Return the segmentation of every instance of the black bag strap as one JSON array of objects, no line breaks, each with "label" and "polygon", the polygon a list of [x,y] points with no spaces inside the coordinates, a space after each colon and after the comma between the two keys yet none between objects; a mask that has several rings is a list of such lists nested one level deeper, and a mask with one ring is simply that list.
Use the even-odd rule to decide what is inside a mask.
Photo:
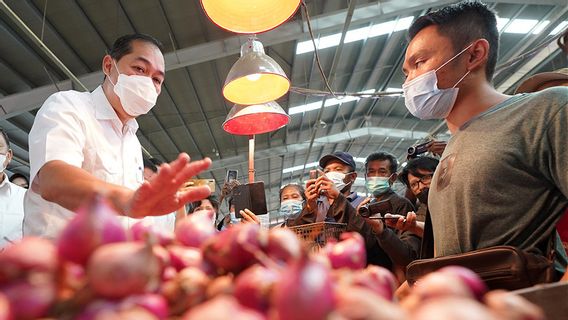
[{"label": "black bag strap", "polygon": [[434,257],[434,240],[432,223],[430,213],[428,208],[425,215],[425,220],[424,231],[421,243],[420,255],[420,259],[426,259]]}]

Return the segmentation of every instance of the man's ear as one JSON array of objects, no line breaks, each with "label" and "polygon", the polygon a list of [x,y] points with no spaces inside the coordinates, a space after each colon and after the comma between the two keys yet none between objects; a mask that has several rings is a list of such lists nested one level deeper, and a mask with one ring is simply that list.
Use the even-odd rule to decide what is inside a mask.
[{"label": "man's ear", "polygon": [[102,61],[102,70],[103,72],[107,77],[110,76],[113,64],[112,58],[109,54],[105,55]]},{"label": "man's ear", "polygon": [[353,182],[355,182],[357,177],[357,172],[352,172],[353,178]]},{"label": "man's ear", "polygon": [[489,42],[485,39],[477,39],[468,51],[470,54],[469,58],[467,62],[467,69],[471,71],[484,67],[487,62],[490,48]]},{"label": "man's ear", "polygon": [[12,149],[9,149],[6,155],[8,165],[10,163],[13,158],[13,153]]},{"label": "man's ear", "polygon": [[395,183],[393,182],[396,182],[398,176],[397,173],[394,173],[394,175],[393,173],[389,179],[390,183],[393,184]]}]

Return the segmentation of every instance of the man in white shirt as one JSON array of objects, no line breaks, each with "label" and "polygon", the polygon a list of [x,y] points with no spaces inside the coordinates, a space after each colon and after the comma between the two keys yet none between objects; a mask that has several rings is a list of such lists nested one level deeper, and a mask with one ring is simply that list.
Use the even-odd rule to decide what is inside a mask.
[{"label": "man in white shirt", "polygon": [[6,133],[0,127],[0,250],[10,243],[21,239],[22,235],[22,222],[24,213],[23,206],[23,200],[26,189],[18,186],[10,182],[4,170],[6,169],[12,158],[12,152],[9,139]]},{"label": "man in white shirt", "polygon": [[[108,55],[103,58],[102,70],[105,75],[102,85],[91,92],[66,91],[56,93],[49,97],[38,112],[29,135],[30,175],[31,186],[25,197],[24,236],[35,235],[50,238],[55,238],[80,205],[98,193],[103,194],[120,214],[133,218],[164,215],[175,211],[186,203],[207,197],[211,191],[205,186],[183,191],[177,191],[189,178],[208,168],[211,163],[209,158],[190,162],[188,154],[182,153],[171,163],[162,165],[158,173],[150,181],[144,181],[141,146],[135,132],[139,128],[135,118],[148,112],[155,104],[165,77],[165,67],[160,43],[149,35],[133,34],[117,39]],[[125,219],[125,225],[133,224],[133,220]]]}]

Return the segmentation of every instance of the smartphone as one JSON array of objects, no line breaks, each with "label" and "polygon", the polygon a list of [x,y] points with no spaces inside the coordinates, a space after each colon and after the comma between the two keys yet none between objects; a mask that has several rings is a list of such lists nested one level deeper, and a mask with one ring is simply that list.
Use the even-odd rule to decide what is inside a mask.
[{"label": "smartphone", "polygon": [[314,180],[312,179],[317,179],[317,170],[310,170],[309,173],[309,179]]},{"label": "smartphone", "polygon": [[228,182],[232,181],[233,180],[237,180],[238,176],[238,170],[227,170],[226,174],[226,178],[225,181]]},{"label": "smartphone", "polygon": [[182,188],[182,190],[184,190],[190,187],[208,185],[211,191],[211,193],[214,193],[216,184],[214,179],[196,179],[194,178],[187,181]]},{"label": "smartphone", "polygon": [[232,192],[233,196],[233,203],[235,206],[235,214],[236,218],[241,218],[240,211],[245,209],[249,209],[251,211],[256,215],[262,215],[268,212],[266,203],[266,199],[264,186],[264,182],[261,181],[252,183],[239,185],[234,188]]}]

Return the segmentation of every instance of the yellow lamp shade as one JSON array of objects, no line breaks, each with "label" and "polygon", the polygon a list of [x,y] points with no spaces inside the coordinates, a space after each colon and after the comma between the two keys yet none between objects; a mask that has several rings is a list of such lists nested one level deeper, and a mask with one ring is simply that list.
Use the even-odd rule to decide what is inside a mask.
[{"label": "yellow lamp shade", "polygon": [[231,134],[240,135],[254,135],[274,131],[283,127],[289,122],[290,118],[277,102],[272,101],[264,104],[248,105],[234,105],[222,126],[225,131]]},{"label": "yellow lamp shade", "polygon": [[300,0],[201,0],[201,4],[206,14],[210,20],[220,27],[229,31],[240,33],[247,33],[251,34],[264,32],[273,29],[288,20],[296,11],[300,4]]},{"label": "yellow lamp shade", "polygon": [[290,87],[290,82],[283,70],[273,59],[265,54],[262,44],[258,41],[254,39],[249,39],[241,48],[241,56],[238,60],[232,67],[226,79],[223,89],[223,96],[228,100],[234,103],[243,105],[260,104],[275,100],[287,93]]}]

